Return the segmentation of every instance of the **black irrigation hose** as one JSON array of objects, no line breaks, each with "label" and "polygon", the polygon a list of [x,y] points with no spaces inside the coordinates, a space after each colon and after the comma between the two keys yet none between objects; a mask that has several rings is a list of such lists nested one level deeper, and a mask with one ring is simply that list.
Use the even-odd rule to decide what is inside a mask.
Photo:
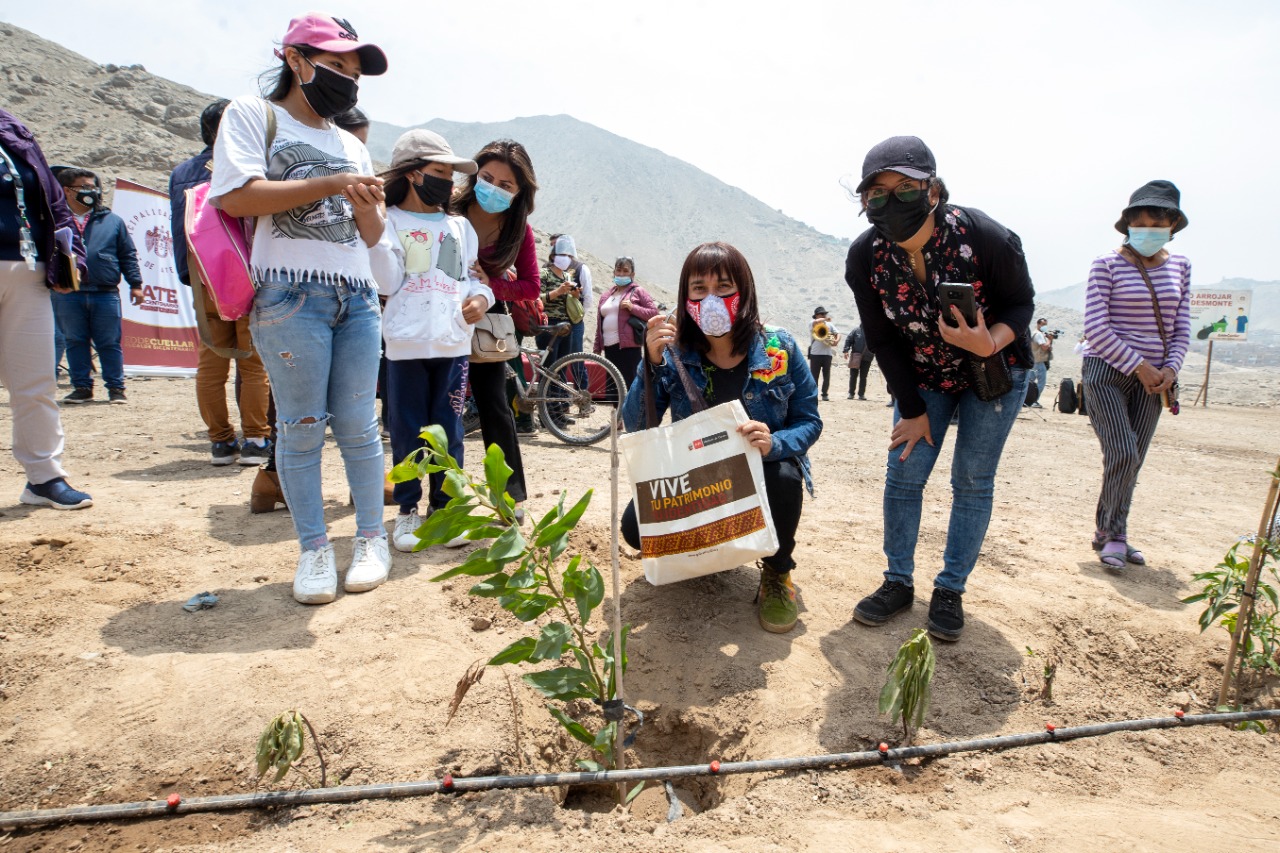
[{"label": "black irrigation hose", "polygon": [[50,809],[0,812],[0,829],[31,827],[63,822],[87,822],[218,811],[422,796],[431,794],[589,784],[626,783],[704,776],[893,764],[912,758],[934,758],[962,752],[996,750],[1090,737],[1119,732],[1280,719],[1280,709],[1194,715],[1177,712],[1174,716],[1120,721],[1063,728],[1047,725],[1045,731],[892,749],[882,745],[880,750],[764,760],[602,771],[459,778],[447,775],[441,780],[201,797],[182,801],[172,794],[169,801],[153,801]]}]

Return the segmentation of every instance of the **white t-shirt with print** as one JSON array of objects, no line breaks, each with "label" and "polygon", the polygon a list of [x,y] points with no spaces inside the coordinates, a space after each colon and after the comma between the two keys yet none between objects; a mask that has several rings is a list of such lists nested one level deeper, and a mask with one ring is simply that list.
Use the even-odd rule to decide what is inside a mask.
[{"label": "white t-shirt with print", "polygon": [[624,287],[615,287],[605,295],[600,307],[601,326],[604,346],[616,346],[620,344],[619,327],[619,313],[621,304],[626,295],[628,288]]},{"label": "white t-shirt with print", "polygon": [[[213,173],[209,197],[216,206],[221,197],[254,179],[295,180],[343,173],[373,175],[373,165],[365,145],[349,133],[332,125],[325,130],[309,127],[293,119],[286,110],[257,97],[247,96],[232,100],[223,114],[213,152]],[[373,283],[368,248],[359,234],[350,202],[340,193],[288,211],[257,217],[251,253],[251,270],[258,281],[275,272],[293,280],[308,277],[335,284],[341,278],[353,283]],[[275,110],[276,130],[268,162],[266,151],[267,109]]]},{"label": "white t-shirt with print", "polygon": [[417,213],[394,207],[388,209],[387,226],[379,243],[374,247],[372,263],[380,294],[389,297],[382,317],[386,357],[392,361],[469,356],[474,327],[463,320],[461,304],[476,293],[484,296],[490,308],[496,300],[491,290],[469,271],[478,254],[478,237],[466,217]]}]

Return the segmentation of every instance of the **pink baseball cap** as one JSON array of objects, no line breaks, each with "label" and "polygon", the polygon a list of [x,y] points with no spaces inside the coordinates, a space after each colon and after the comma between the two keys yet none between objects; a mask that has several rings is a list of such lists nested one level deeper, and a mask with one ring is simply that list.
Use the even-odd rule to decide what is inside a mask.
[{"label": "pink baseball cap", "polygon": [[[316,12],[293,18],[282,40],[282,46],[293,46],[304,45],[328,52],[339,53],[357,52],[359,56],[362,74],[372,76],[384,74],[388,68],[388,62],[382,49],[370,43],[360,42],[355,30],[347,20]],[[279,48],[274,55],[283,59],[283,51]]]}]

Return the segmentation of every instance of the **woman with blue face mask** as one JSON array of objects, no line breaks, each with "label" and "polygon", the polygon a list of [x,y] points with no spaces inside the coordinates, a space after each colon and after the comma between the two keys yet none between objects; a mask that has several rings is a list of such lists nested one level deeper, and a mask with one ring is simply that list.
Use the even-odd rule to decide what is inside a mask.
[{"label": "woman with blue face mask", "polygon": [[643,336],[636,333],[629,322],[632,317],[645,322],[660,312],[652,296],[635,281],[635,263],[631,257],[619,257],[615,262],[612,286],[602,294],[598,302],[596,332],[593,351],[604,356],[617,367],[628,387],[635,376],[642,354]]},{"label": "woman with blue face mask", "polygon": [[[517,141],[503,139],[488,143],[472,158],[477,164],[477,172],[469,177],[450,203],[450,212],[467,218],[477,234],[479,246],[478,262],[489,279],[489,285],[497,300],[488,312],[508,314],[510,301],[537,299],[542,291],[534,232],[528,221],[539,185],[527,150]],[[513,471],[506,488],[516,504],[517,517],[523,520],[527,493],[515,419],[511,403],[515,392],[514,380],[509,388],[505,367],[509,365],[523,381],[523,367],[519,353],[509,362],[472,363],[469,368],[469,383],[480,421],[484,447],[497,443]]]},{"label": "woman with blue face mask", "polygon": [[[795,564],[792,556],[806,485],[812,493],[807,452],[817,442],[823,426],[818,411],[817,388],[802,350],[787,330],[764,326],[759,319],[754,279],[746,259],[735,247],[719,242],[699,245],[687,258],[681,271],[675,316],[654,315],[648,322],[644,348],[653,372],[650,386],[658,419],[669,409],[674,422],[691,415],[692,405],[674,364],[679,358],[708,406],[739,400],[751,420],[737,428],[763,456],[765,488],[780,547],[777,553],[761,561],[761,580],[756,602],[758,622],[767,631],[780,634],[792,630],[797,620],[796,591],[790,576]],[[635,378],[621,411],[628,432],[646,428],[646,393],[643,375]],[[634,549],[642,547],[634,503],[627,506],[620,523],[623,539]]]},{"label": "woman with blue face mask", "polygon": [[1119,572],[1128,564],[1143,565],[1146,557],[1128,541],[1127,523],[1136,483],[1167,395],[1175,386],[1190,341],[1190,261],[1184,256],[1170,253],[1164,246],[1189,223],[1180,209],[1180,192],[1171,181],[1154,180],[1135,191],[1114,227],[1126,237],[1121,247],[1095,259],[1087,281],[1083,381],[1088,390],[1088,414],[1103,451],[1103,486],[1096,509],[1093,545],[1105,567]]}]

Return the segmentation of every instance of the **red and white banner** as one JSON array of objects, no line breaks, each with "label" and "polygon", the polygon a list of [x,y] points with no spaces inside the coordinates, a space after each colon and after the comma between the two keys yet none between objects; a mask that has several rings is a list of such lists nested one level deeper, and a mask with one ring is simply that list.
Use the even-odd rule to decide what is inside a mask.
[{"label": "red and white banner", "polygon": [[120,282],[122,309],[122,343],[126,374],[194,377],[197,366],[197,330],[191,290],[178,279],[174,263],[170,205],[167,194],[123,179],[117,179],[111,210],[123,219],[135,246],[143,279],[145,301],[137,307],[130,302],[128,282]]}]

